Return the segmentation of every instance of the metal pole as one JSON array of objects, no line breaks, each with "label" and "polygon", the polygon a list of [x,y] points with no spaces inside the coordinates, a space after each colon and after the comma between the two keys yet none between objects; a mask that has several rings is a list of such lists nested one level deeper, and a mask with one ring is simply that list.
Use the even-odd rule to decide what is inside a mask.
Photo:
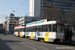
[{"label": "metal pole", "polygon": [[[62,19],[62,23],[63,21],[63,8],[61,6],[62,15],[61,13],[62,17],[61,15]],[[62,2],[61,3],[62,5]]]},{"label": "metal pole", "polygon": [[72,14],[71,12],[72,22],[72,32],[73,30],[73,19]]}]

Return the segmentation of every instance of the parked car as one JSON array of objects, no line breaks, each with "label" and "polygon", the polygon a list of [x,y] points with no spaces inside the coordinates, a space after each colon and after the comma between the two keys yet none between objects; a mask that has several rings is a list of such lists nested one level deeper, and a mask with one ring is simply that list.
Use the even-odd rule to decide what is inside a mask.
[{"label": "parked car", "polygon": [[12,34],[12,32],[8,32],[5,34]]}]

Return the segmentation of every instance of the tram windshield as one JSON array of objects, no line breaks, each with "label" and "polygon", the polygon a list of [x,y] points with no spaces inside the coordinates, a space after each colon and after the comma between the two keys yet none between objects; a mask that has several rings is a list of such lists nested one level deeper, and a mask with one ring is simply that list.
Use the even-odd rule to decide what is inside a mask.
[{"label": "tram windshield", "polygon": [[21,29],[16,29],[13,31],[18,32],[24,32],[26,30],[23,28],[19,28]]},{"label": "tram windshield", "polygon": [[57,24],[57,32],[64,32],[64,24]]}]

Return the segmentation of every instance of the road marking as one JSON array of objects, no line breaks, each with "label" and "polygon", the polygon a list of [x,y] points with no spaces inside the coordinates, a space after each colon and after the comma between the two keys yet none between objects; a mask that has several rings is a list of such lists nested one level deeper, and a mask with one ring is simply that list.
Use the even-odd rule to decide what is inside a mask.
[{"label": "road marking", "polygon": [[[20,40],[20,41],[25,40],[29,40],[27,39],[23,39],[16,37],[14,38],[17,38],[12,40]],[[54,46],[58,46],[59,47],[61,45],[51,44]],[[63,47],[67,47],[69,46],[65,46]],[[32,45],[34,45],[33,42]],[[11,38],[13,38],[12,36]],[[45,42],[44,44],[46,44]],[[23,42],[24,42],[25,41],[23,41]],[[38,44],[38,46],[39,46],[39,45]],[[62,46],[63,46],[63,45],[62,44]],[[46,48],[46,50],[47,50],[47,49]]]},{"label": "road marking", "polygon": [[18,42],[19,43],[26,46],[35,50],[38,50],[30,46],[25,44],[26,43],[22,43]]},{"label": "road marking", "polygon": [[[25,44],[26,43],[16,42],[19,43],[35,50],[38,50],[30,46]],[[17,39],[15,39],[13,41],[16,41]],[[7,39],[10,39],[10,38],[8,38],[6,37]],[[12,39],[11,39],[12,40]]]},{"label": "road marking", "polygon": [[[46,50],[50,50],[49,49],[38,45],[32,44],[34,43],[29,43],[25,41],[26,42],[22,42],[25,43],[30,44],[36,46],[37,46]],[[17,40],[19,39],[15,39],[13,40]],[[22,39],[21,38],[21,40],[22,40]],[[32,48],[33,48],[33,47],[32,46]]]},{"label": "road marking", "polygon": [[44,49],[49,50],[49,49],[38,45],[32,44],[34,43],[29,43],[25,41],[24,43],[27,43],[32,45],[37,46]]},{"label": "road marking", "polygon": [[[38,45],[32,44],[34,43],[29,43],[25,41],[26,42],[22,42],[25,43],[30,44],[36,46],[37,46],[46,50],[50,50],[49,49]],[[17,40],[16,38],[15,40]],[[21,40],[22,40],[22,39],[21,38]]]},{"label": "road marking", "polygon": [[[69,47],[64,45],[65,46],[61,45],[55,44],[49,44],[49,45],[56,46],[61,46],[65,47],[63,46],[67,47]],[[27,40],[29,39],[23,39],[19,38],[22,40]],[[43,44],[48,45],[48,44],[47,43],[43,43]],[[32,44],[34,45],[33,42]],[[17,38],[18,38],[18,37],[17,36]],[[27,41],[25,41],[25,42],[26,42]],[[39,45],[38,44],[38,46],[39,46]],[[41,47],[42,47],[42,46],[41,45]],[[44,47],[43,46],[43,48],[44,48]]]}]

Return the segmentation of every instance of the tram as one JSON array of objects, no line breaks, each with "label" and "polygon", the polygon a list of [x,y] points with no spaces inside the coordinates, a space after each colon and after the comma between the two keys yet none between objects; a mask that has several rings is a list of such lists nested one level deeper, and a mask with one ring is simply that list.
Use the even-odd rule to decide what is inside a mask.
[{"label": "tram", "polygon": [[42,42],[63,42],[65,40],[64,35],[64,23],[59,21],[51,21],[43,20],[39,20],[41,21],[37,21],[29,23],[24,26],[20,25],[19,26],[15,26],[14,31],[14,35],[17,36],[24,37],[25,35],[25,38],[36,40],[38,40]]},{"label": "tram", "polygon": [[25,26],[19,25],[20,26],[15,26],[14,31],[14,36],[21,37],[25,37]]},{"label": "tram", "polygon": [[47,21],[49,22],[44,22],[40,23],[36,22],[35,24],[29,23],[30,24],[26,25],[26,29],[25,36],[26,38],[31,39],[42,41],[47,42],[53,42],[57,41],[60,42],[58,41],[63,42],[64,38],[64,23],[63,22],[53,21]]}]

